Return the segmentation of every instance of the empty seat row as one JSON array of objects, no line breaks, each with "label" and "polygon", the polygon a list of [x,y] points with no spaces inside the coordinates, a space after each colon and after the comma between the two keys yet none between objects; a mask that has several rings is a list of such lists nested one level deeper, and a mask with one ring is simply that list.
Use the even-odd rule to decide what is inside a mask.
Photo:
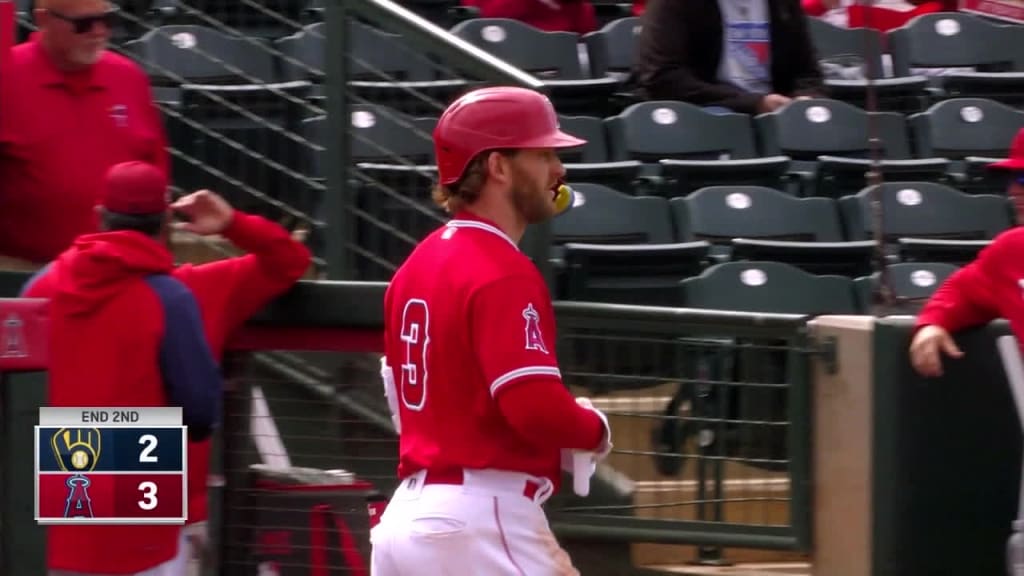
[{"label": "empty seat row", "polygon": [[[675,306],[690,308],[762,313],[819,315],[828,314],[873,314],[882,303],[877,295],[881,275],[876,273],[854,279],[832,275],[815,275],[785,263],[770,261],[724,262],[708,267],[698,275],[681,280],[676,286]],[[897,263],[886,266],[886,281],[895,298],[883,308],[886,314],[915,313],[934,292],[959,267],[946,263]]]},{"label": "empty seat row", "polygon": [[[887,181],[943,181],[973,192],[1004,194],[1009,175],[986,169],[991,162],[1005,157],[1016,132],[1024,127],[1024,113],[989,100],[961,99],[946,101],[908,119],[897,113],[869,113],[833,100],[798,101],[779,111],[754,118],[739,114],[715,115],[681,102],[647,102],[632,105],[619,115],[605,118],[560,115],[561,129],[587,140],[587,145],[560,153],[571,181],[601,183],[620,190],[679,197],[707,185],[754,184],[784,188],[796,195],[837,197],[858,191],[865,186],[865,173],[872,164],[869,146],[872,121],[882,143],[877,167]],[[433,164],[432,117],[410,117],[383,106],[353,106],[350,131],[352,159],[384,165],[402,163]],[[310,128],[324,122],[323,117],[305,121]]]},{"label": "empty seat row", "polygon": [[[764,187],[709,187],[683,198],[637,197],[628,195],[597,185],[579,184],[575,208],[552,223],[555,260],[560,271],[559,296],[570,299],[629,300],[666,305],[678,305],[678,281],[701,273],[708,265],[728,261],[775,261],[787,263],[813,274],[859,277],[871,275],[877,260],[876,222],[872,216],[873,189],[836,200],[821,198],[797,198]],[[1015,224],[1008,199],[994,195],[970,195],[933,183],[890,183],[879,187],[885,222],[881,244],[886,262],[944,262],[958,266],[970,261],[994,237]]]}]

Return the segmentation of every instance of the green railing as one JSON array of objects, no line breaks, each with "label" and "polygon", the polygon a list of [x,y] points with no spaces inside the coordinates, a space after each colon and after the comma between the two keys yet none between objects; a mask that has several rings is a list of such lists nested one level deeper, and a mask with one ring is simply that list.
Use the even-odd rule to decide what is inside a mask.
[{"label": "green railing", "polygon": [[[557,532],[571,547],[601,544],[621,566],[604,559],[584,574],[626,574],[633,569],[628,547],[635,542],[702,545],[705,560],[729,546],[806,550],[810,544],[808,355],[815,352],[804,336],[805,316],[749,314],[563,302],[556,305],[559,327],[559,356],[567,384],[578,394],[587,394],[611,416],[617,446],[595,478],[591,496],[580,499],[565,489],[547,505]],[[388,493],[395,485],[396,448],[376,372],[380,343],[384,283],[304,282],[260,313],[234,340],[223,368],[231,381],[222,456],[215,465],[227,478],[224,488],[213,488],[214,501],[236,502],[247,494],[247,471],[267,456],[251,423],[253,390],[258,387],[291,465],[324,469],[346,469]],[[42,530],[31,523],[31,468],[22,465],[29,457],[36,407],[44,400],[45,379],[36,373],[6,376],[4,384],[5,490],[4,526],[18,526],[18,530],[4,530],[5,550],[22,549],[22,555],[4,554],[11,570],[38,567]],[[229,503],[219,536],[223,575],[242,565],[253,543],[239,536]],[[659,442],[668,423],[678,444],[669,448]]]}]

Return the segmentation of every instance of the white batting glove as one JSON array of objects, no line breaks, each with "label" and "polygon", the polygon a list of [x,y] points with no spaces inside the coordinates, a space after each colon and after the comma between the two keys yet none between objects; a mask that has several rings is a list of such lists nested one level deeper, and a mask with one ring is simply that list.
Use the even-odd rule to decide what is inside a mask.
[{"label": "white batting glove", "polygon": [[209,533],[207,520],[190,524],[186,524],[183,530],[187,541],[191,547],[191,557],[197,559],[203,558],[206,552],[209,542]]}]

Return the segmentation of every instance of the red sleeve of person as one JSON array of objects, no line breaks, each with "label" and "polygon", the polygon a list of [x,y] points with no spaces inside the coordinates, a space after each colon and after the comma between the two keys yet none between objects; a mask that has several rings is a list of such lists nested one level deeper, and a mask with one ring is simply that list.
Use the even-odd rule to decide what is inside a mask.
[{"label": "red sleeve of person", "polygon": [[[848,28],[868,27],[882,31],[886,31],[900,27],[919,15],[947,11],[958,11],[959,0],[907,0],[908,4],[914,5],[914,9],[906,10],[897,10],[880,6],[874,6],[869,2],[862,3],[856,1],[847,6]],[[846,3],[835,0],[802,0],[802,5],[807,15],[815,17],[819,17],[831,10]]]},{"label": "red sleeve of person", "polygon": [[477,7],[480,11],[480,16],[486,18],[504,18],[517,20],[544,31],[562,31],[583,34],[597,30],[597,22],[594,7],[589,0],[461,0],[464,6]]}]

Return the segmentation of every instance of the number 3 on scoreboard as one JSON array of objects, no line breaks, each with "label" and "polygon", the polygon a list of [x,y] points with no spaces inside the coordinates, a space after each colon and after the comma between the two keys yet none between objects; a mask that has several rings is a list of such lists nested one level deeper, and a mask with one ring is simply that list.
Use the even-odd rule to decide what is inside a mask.
[{"label": "number 3 on scoreboard", "polygon": [[140,453],[139,458],[139,463],[157,463],[159,458],[151,453],[157,448],[158,442],[156,436],[149,434],[145,434],[140,437],[138,443],[144,446]]},{"label": "number 3 on scoreboard", "polygon": [[422,410],[427,398],[427,352],[430,341],[429,332],[429,311],[426,301],[419,299],[410,299],[405,306],[403,312],[400,337],[405,346],[404,361],[401,367],[401,394],[403,402],[408,409],[417,411]]},{"label": "number 3 on scoreboard", "polygon": [[158,504],[157,493],[157,485],[151,481],[143,481],[138,486],[138,490],[142,492],[143,499],[138,502],[139,509],[150,511],[156,508]]}]

